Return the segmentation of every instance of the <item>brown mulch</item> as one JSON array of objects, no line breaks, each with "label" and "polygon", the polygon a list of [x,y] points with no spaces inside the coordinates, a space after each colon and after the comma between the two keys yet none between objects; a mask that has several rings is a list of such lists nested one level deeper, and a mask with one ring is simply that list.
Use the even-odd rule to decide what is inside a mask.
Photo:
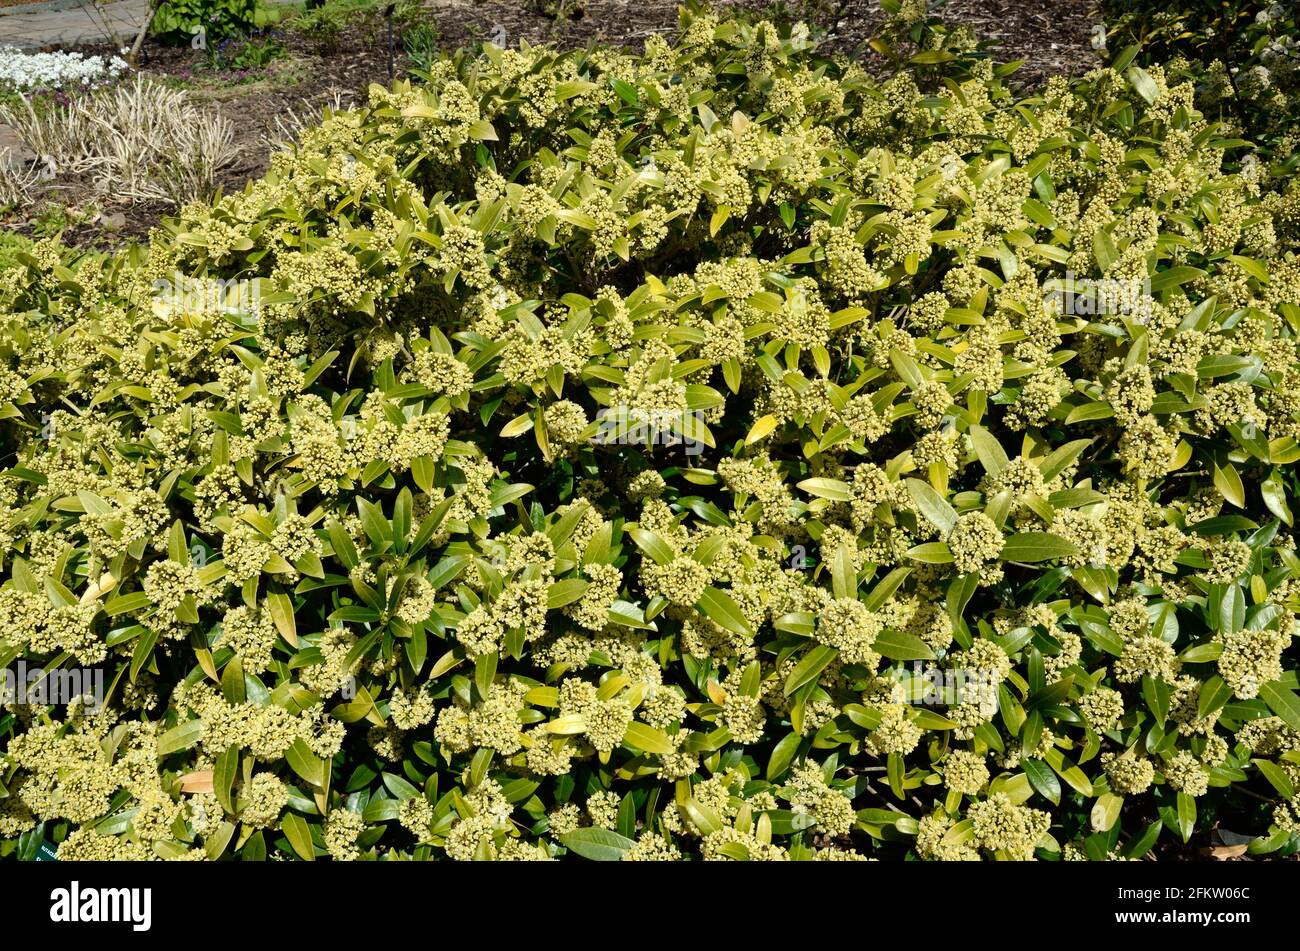
[{"label": "brown mulch", "polygon": [[[522,37],[532,43],[551,42],[564,47],[578,47],[594,41],[636,48],[652,33],[671,33],[677,24],[677,0],[585,0],[580,15],[570,20],[546,17],[519,0],[427,0],[431,13],[448,47],[467,44],[504,29],[507,42],[514,44]],[[1089,44],[1093,25],[1101,20],[1094,0],[938,0],[931,3],[931,11],[953,25],[968,24],[982,37],[997,42],[999,60],[1026,60],[1016,79],[1032,86],[1053,75],[1082,73],[1099,63]],[[862,52],[885,18],[878,0],[788,0],[776,8],[799,17],[805,9],[812,23],[826,34],[828,48],[845,53]],[[715,8],[761,12],[773,9],[773,0],[715,0]]]},{"label": "brown mulch", "polygon": [[1100,66],[1100,61],[1090,44],[1093,28],[1102,21],[1096,0],[951,0],[941,5],[935,5],[936,12],[951,22],[971,25],[978,36],[997,43],[998,58],[1003,61],[1024,60],[1025,64],[1016,74],[1017,81],[1029,86],[1037,85],[1053,75],[1078,75]]},{"label": "brown mulch", "polygon": [[[425,0],[445,45],[451,48],[502,35],[497,29],[503,29],[505,43],[515,46],[521,38],[532,44],[548,42],[566,48],[581,47],[591,42],[637,48],[652,34],[673,32],[678,21],[678,0],[584,0],[571,18],[554,18],[539,12],[529,3],[518,0]],[[772,6],[771,0],[713,0],[717,11],[731,10],[760,11]]]}]

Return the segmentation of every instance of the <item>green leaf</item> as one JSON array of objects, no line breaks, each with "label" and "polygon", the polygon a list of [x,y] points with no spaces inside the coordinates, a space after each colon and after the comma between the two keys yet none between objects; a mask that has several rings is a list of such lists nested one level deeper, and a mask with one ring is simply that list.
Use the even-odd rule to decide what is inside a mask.
[{"label": "green leaf", "polygon": [[217,832],[207,837],[204,841],[204,850],[210,861],[216,861],[224,855],[236,831],[236,825],[228,821],[223,821],[218,828]]},{"label": "green leaf", "polygon": [[364,498],[359,496],[357,500],[358,511],[363,529],[374,546],[381,550],[387,547],[391,540],[391,527],[381,508],[377,505]]},{"label": "green leaf", "polygon": [[489,120],[483,119],[479,119],[470,124],[469,131],[470,138],[481,141],[498,141],[498,135],[493,125]]},{"label": "green leaf", "polygon": [[1051,765],[1055,772],[1073,788],[1084,796],[1091,797],[1093,793],[1092,783],[1081,769],[1067,760],[1059,749],[1052,749],[1045,754],[1043,758]]},{"label": "green leaf", "polygon": [[1245,490],[1240,476],[1233,464],[1229,463],[1223,467],[1216,464],[1213,467],[1213,483],[1224,499],[1239,508],[1245,508]]},{"label": "green leaf", "polygon": [[621,600],[616,600],[609,610],[609,617],[610,623],[632,628],[646,630],[654,629],[654,625],[646,621],[643,610],[632,603]]},{"label": "green leaf", "polygon": [[1059,536],[1047,532],[1033,531],[1013,535],[1006,539],[1000,557],[1005,561],[1021,563],[1034,563],[1078,555],[1078,549],[1073,543]]},{"label": "green leaf", "polygon": [[1076,406],[1066,417],[1066,425],[1072,425],[1079,422],[1110,418],[1114,416],[1114,410],[1107,402],[1095,401]]},{"label": "green leaf", "polygon": [[1152,277],[1150,282],[1151,292],[1156,293],[1176,287],[1204,276],[1206,272],[1200,268],[1189,266],[1175,266],[1159,272]]},{"label": "green leaf", "polygon": [[295,813],[290,812],[285,814],[281,822],[281,828],[296,854],[305,861],[315,861],[315,852],[309,826],[305,819]]},{"label": "green leaf", "polygon": [[902,800],[905,796],[904,780],[905,776],[905,764],[902,756],[896,752],[889,752],[887,759],[887,776],[890,788],[896,798]]},{"label": "green leaf", "polygon": [[672,548],[659,536],[655,533],[639,526],[631,526],[626,530],[638,547],[655,563],[659,565],[666,565],[673,561],[676,555]]},{"label": "green leaf", "polygon": [[1267,704],[1274,714],[1282,718],[1289,727],[1294,730],[1300,730],[1300,699],[1295,692],[1288,688],[1278,681],[1272,681],[1262,685],[1259,690],[1259,695]]},{"label": "green leaf", "polygon": [[853,498],[852,488],[846,483],[835,479],[817,477],[804,480],[798,483],[798,487],[811,495],[837,502],[851,502]]},{"label": "green leaf", "polygon": [[157,752],[160,757],[187,749],[196,744],[203,735],[204,727],[203,721],[196,719],[182,723],[159,736],[157,743]]},{"label": "green leaf", "polygon": [[1092,241],[1093,253],[1098,265],[1103,272],[1109,270],[1118,258],[1118,250],[1112,237],[1110,228],[1101,228],[1094,232]]},{"label": "green leaf", "polygon": [[140,672],[147,665],[151,658],[159,637],[158,631],[151,628],[146,630],[139,640],[133,653],[129,669],[129,678],[132,683],[136,682]]},{"label": "green leaf", "polygon": [[267,855],[264,835],[260,829],[249,838],[240,851],[241,861],[258,862],[265,861]]},{"label": "green leaf", "polygon": [[1255,366],[1255,361],[1252,357],[1227,354],[1211,354],[1202,358],[1197,364],[1197,376],[1202,379],[1210,379],[1237,374]]},{"label": "green leaf", "polygon": [[952,531],[958,517],[957,513],[949,503],[929,484],[917,479],[907,479],[906,485],[918,508],[928,521],[944,535]]},{"label": "green leaf", "polygon": [[979,586],[979,575],[975,572],[967,572],[952,579],[947,589],[945,599],[949,617],[954,627],[959,626],[964,609]]},{"label": "green leaf", "polygon": [[1164,826],[1161,820],[1157,819],[1148,825],[1142,834],[1127,845],[1121,853],[1126,857],[1132,859],[1136,859],[1146,854],[1156,843]]},{"label": "green leaf", "polygon": [[797,753],[802,739],[799,734],[791,732],[776,744],[769,758],[765,774],[765,778],[770,781],[774,781],[787,772]]},{"label": "green leaf", "polygon": [[1268,510],[1288,526],[1294,526],[1293,515],[1287,503],[1287,494],[1278,470],[1274,469],[1266,479],[1260,483],[1261,496]]},{"label": "green leaf", "polygon": [[490,507],[494,509],[504,506],[523,497],[532,491],[534,487],[530,484],[516,483],[517,484],[502,485],[493,490],[489,502]]},{"label": "green leaf", "polygon": [[142,591],[137,591],[111,598],[103,605],[103,612],[111,617],[140,611],[150,608],[152,604],[149,596]]},{"label": "green leaf", "polygon": [[1184,843],[1189,841],[1195,828],[1197,813],[1196,799],[1189,794],[1181,791],[1177,793],[1177,821],[1180,834]]},{"label": "green leaf", "polygon": [[904,566],[894,569],[876,584],[868,595],[863,599],[863,604],[872,612],[878,611],[898,589],[901,585],[912,572],[912,568]]},{"label": "green leaf", "polygon": [[705,805],[696,798],[692,798],[681,804],[680,809],[701,834],[708,835],[721,830],[724,826],[722,820],[713,808]]},{"label": "green leaf", "polygon": [[613,78],[611,83],[615,91],[624,102],[631,106],[635,106],[639,105],[639,97],[635,88],[627,82],[621,79]]},{"label": "green leaf", "polygon": [[471,556],[463,555],[451,555],[444,558],[431,570],[427,578],[430,584],[435,591],[440,589],[454,580],[459,576],[465,565],[472,560]]},{"label": "green leaf", "polygon": [[1066,470],[1093,441],[1085,439],[1071,441],[1060,446],[1038,463],[1043,482],[1049,482]]},{"label": "green leaf", "polygon": [[835,551],[831,562],[833,595],[837,598],[856,600],[858,586],[855,565],[856,550],[849,542],[840,545]]},{"label": "green leaf", "polygon": [[224,809],[232,815],[235,811],[234,800],[232,796],[233,783],[238,770],[239,758],[239,748],[232,745],[218,757],[214,765],[213,776],[213,787],[215,795]]},{"label": "green leaf", "polygon": [[634,749],[654,755],[664,755],[673,752],[676,748],[672,740],[663,732],[638,721],[634,721],[628,726],[623,738],[623,742]]},{"label": "green leaf", "polygon": [[1241,630],[1245,623],[1246,611],[1245,593],[1238,584],[1229,584],[1225,589],[1219,605],[1218,622],[1218,631],[1222,634],[1231,634]]},{"label": "green leaf", "polygon": [[421,796],[420,790],[407,780],[392,773],[384,772],[381,777],[385,788],[400,802]]},{"label": "green leaf", "polygon": [[272,620],[280,634],[289,645],[296,648],[298,643],[292,598],[284,591],[268,591],[266,595],[266,604]]},{"label": "green leaf", "polygon": [[943,542],[930,542],[915,546],[906,553],[908,557],[916,561],[929,564],[950,564],[955,560],[947,543]]},{"label": "green leaf", "polygon": [[302,738],[298,737],[288,749],[285,755],[286,760],[293,771],[312,786],[319,788],[325,788],[327,772],[327,765],[321,758],[315,755]]},{"label": "green leaf", "polygon": [[1107,832],[1112,828],[1119,817],[1123,803],[1123,797],[1115,794],[1107,792],[1102,794],[1092,808],[1090,816],[1090,821],[1093,829],[1098,832]]},{"label": "green leaf", "polygon": [[480,696],[484,698],[488,697],[492,685],[495,679],[498,667],[499,657],[497,651],[478,655],[475,662],[475,685]]},{"label": "green leaf", "polygon": [[736,602],[725,592],[713,587],[706,587],[696,606],[703,615],[725,629],[736,634],[752,638],[754,633]]},{"label": "green leaf", "polygon": [[720,205],[714,211],[710,219],[709,228],[710,237],[714,237],[729,218],[731,213],[731,207],[724,205]]},{"label": "green leaf", "polygon": [[588,827],[575,830],[559,837],[561,842],[567,849],[584,858],[595,861],[619,861],[635,845],[634,841],[610,830],[593,827]]},{"label": "green leaf", "polygon": [[1141,681],[1143,697],[1157,724],[1163,724],[1168,717],[1171,689],[1162,679],[1149,676],[1144,676]]},{"label": "green leaf", "polygon": [[1150,75],[1143,68],[1136,66],[1131,66],[1125,74],[1131,84],[1141,97],[1149,104],[1154,103],[1159,95],[1159,88]]},{"label": "green leaf", "polygon": [[1026,756],[1039,747],[1043,730],[1043,719],[1041,711],[1034,709],[1028,713],[1020,730],[1022,754]]},{"label": "green leaf", "polygon": [[382,797],[371,798],[362,814],[364,821],[369,824],[393,821],[399,816],[400,801],[394,798]]},{"label": "green leaf", "polygon": [[1252,760],[1261,773],[1274,787],[1284,799],[1289,800],[1295,797],[1296,790],[1286,772],[1273,761],[1257,758]]},{"label": "green leaf", "polygon": [[331,520],[328,526],[328,532],[335,557],[340,561],[344,568],[350,571],[361,562],[355,545],[346,531],[337,520]]},{"label": "green leaf", "polygon": [[1250,842],[1247,852],[1252,855],[1261,855],[1270,854],[1277,851],[1292,840],[1294,833],[1287,829],[1280,829],[1271,835],[1258,837]]},{"label": "green leaf", "polygon": [[876,638],[872,645],[873,649],[882,656],[894,660],[905,661],[934,659],[936,655],[930,647],[917,636],[892,628],[886,628]]},{"label": "green leaf", "polygon": [[1114,59],[1111,63],[1111,68],[1116,71],[1122,73],[1134,60],[1140,51],[1141,47],[1140,44],[1134,44],[1124,48]]},{"label": "green leaf", "polygon": [[1061,789],[1059,781],[1049,766],[1039,759],[1030,757],[1023,760],[1022,765],[1031,784],[1036,791],[1055,805],[1060,805]]},{"label": "green leaf", "polygon": [[583,579],[570,578],[560,580],[549,586],[547,593],[547,603],[548,609],[553,610],[577,601],[581,599],[591,583]]},{"label": "green leaf", "polygon": [[1211,677],[1201,685],[1198,696],[1198,718],[1204,718],[1223,707],[1231,699],[1233,691],[1217,673]]},{"label": "green leaf", "polygon": [[916,65],[933,65],[948,62],[955,59],[955,54],[944,50],[928,50],[912,55],[909,62]]},{"label": "green leaf", "polygon": [[823,645],[816,645],[810,649],[788,675],[784,689],[784,695],[789,696],[806,684],[814,681],[839,653],[836,649]]},{"label": "green leaf", "polygon": [[1009,459],[1004,449],[994,436],[981,426],[973,425],[969,430],[973,447],[981,464],[990,476],[996,476],[1008,465]]}]

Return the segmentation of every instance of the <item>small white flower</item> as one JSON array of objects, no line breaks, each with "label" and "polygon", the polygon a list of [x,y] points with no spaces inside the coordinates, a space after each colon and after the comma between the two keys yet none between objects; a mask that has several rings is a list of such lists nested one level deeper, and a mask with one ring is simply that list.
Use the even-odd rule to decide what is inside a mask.
[{"label": "small white flower", "polygon": [[1265,25],[1276,20],[1280,19],[1283,13],[1283,7],[1276,3],[1256,14],[1256,23],[1260,25]]},{"label": "small white flower", "polygon": [[0,89],[11,89],[19,92],[35,88],[64,88],[70,86],[92,86],[115,78],[127,70],[128,64],[118,56],[107,59],[99,55],[87,57],[78,52],[59,51],[47,53],[27,53],[11,47],[2,47],[0,51]]}]

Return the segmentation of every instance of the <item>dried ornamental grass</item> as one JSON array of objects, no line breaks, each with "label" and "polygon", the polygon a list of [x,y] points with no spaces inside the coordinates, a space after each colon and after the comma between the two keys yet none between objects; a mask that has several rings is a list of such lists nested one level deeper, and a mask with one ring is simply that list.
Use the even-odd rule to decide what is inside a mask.
[{"label": "dried ornamental grass", "polygon": [[41,169],[29,166],[27,162],[15,156],[10,149],[2,149],[0,153],[0,207],[4,207],[24,203],[30,200],[41,179]]},{"label": "dried ornamental grass", "polygon": [[195,198],[211,196],[219,174],[238,157],[232,121],[193,105],[181,91],[161,86],[138,74],[133,81],[73,99],[68,105],[38,109],[24,96],[20,106],[0,106],[0,121],[11,125],[23,141],[57,174],[92,177],[97,191],[120,199],[162,201],[177,206]]},{"label": "dried ornamental grass", "polygon": [[1297,449],[1298,195],[1261,166],[1251,178],[1224,171],[1232,148],[1158,66],[1126,75],[1104,69],[1017,102],[997,68],[935,22],[912,23],[926,52],[883,83],[850,62],[820,60],[805,36],[688,10],[677,46],[651,37],[643,54],[486,48],[437,63],[428,85],[372,89],[367,107],[330,115],[241,194],[186,208],[147,245],[113,257],[68,254],[45,241],[0,277],[3,439],[0,616],[4,660],[106,669],[104,705],[5,707],[0,825],[9,852],[56,840],[62,858],[297,858],[962,859],[1135,857],[1223,823],[1267,854],[1296,851],[1300,716],[1291,634],[1297,603],[1292,497]]}]

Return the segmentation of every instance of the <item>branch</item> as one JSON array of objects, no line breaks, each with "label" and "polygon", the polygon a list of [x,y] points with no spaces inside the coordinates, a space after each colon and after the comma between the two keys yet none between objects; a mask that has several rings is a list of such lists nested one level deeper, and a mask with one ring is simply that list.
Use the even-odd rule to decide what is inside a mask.
[{"label": "branch", "polygon": [[150,0],[146,18],[132,46],[127,58],[129,63],[133,68],[138,66],[137,58],[145,37],[149,31],[160,5],[160,0]]}]

